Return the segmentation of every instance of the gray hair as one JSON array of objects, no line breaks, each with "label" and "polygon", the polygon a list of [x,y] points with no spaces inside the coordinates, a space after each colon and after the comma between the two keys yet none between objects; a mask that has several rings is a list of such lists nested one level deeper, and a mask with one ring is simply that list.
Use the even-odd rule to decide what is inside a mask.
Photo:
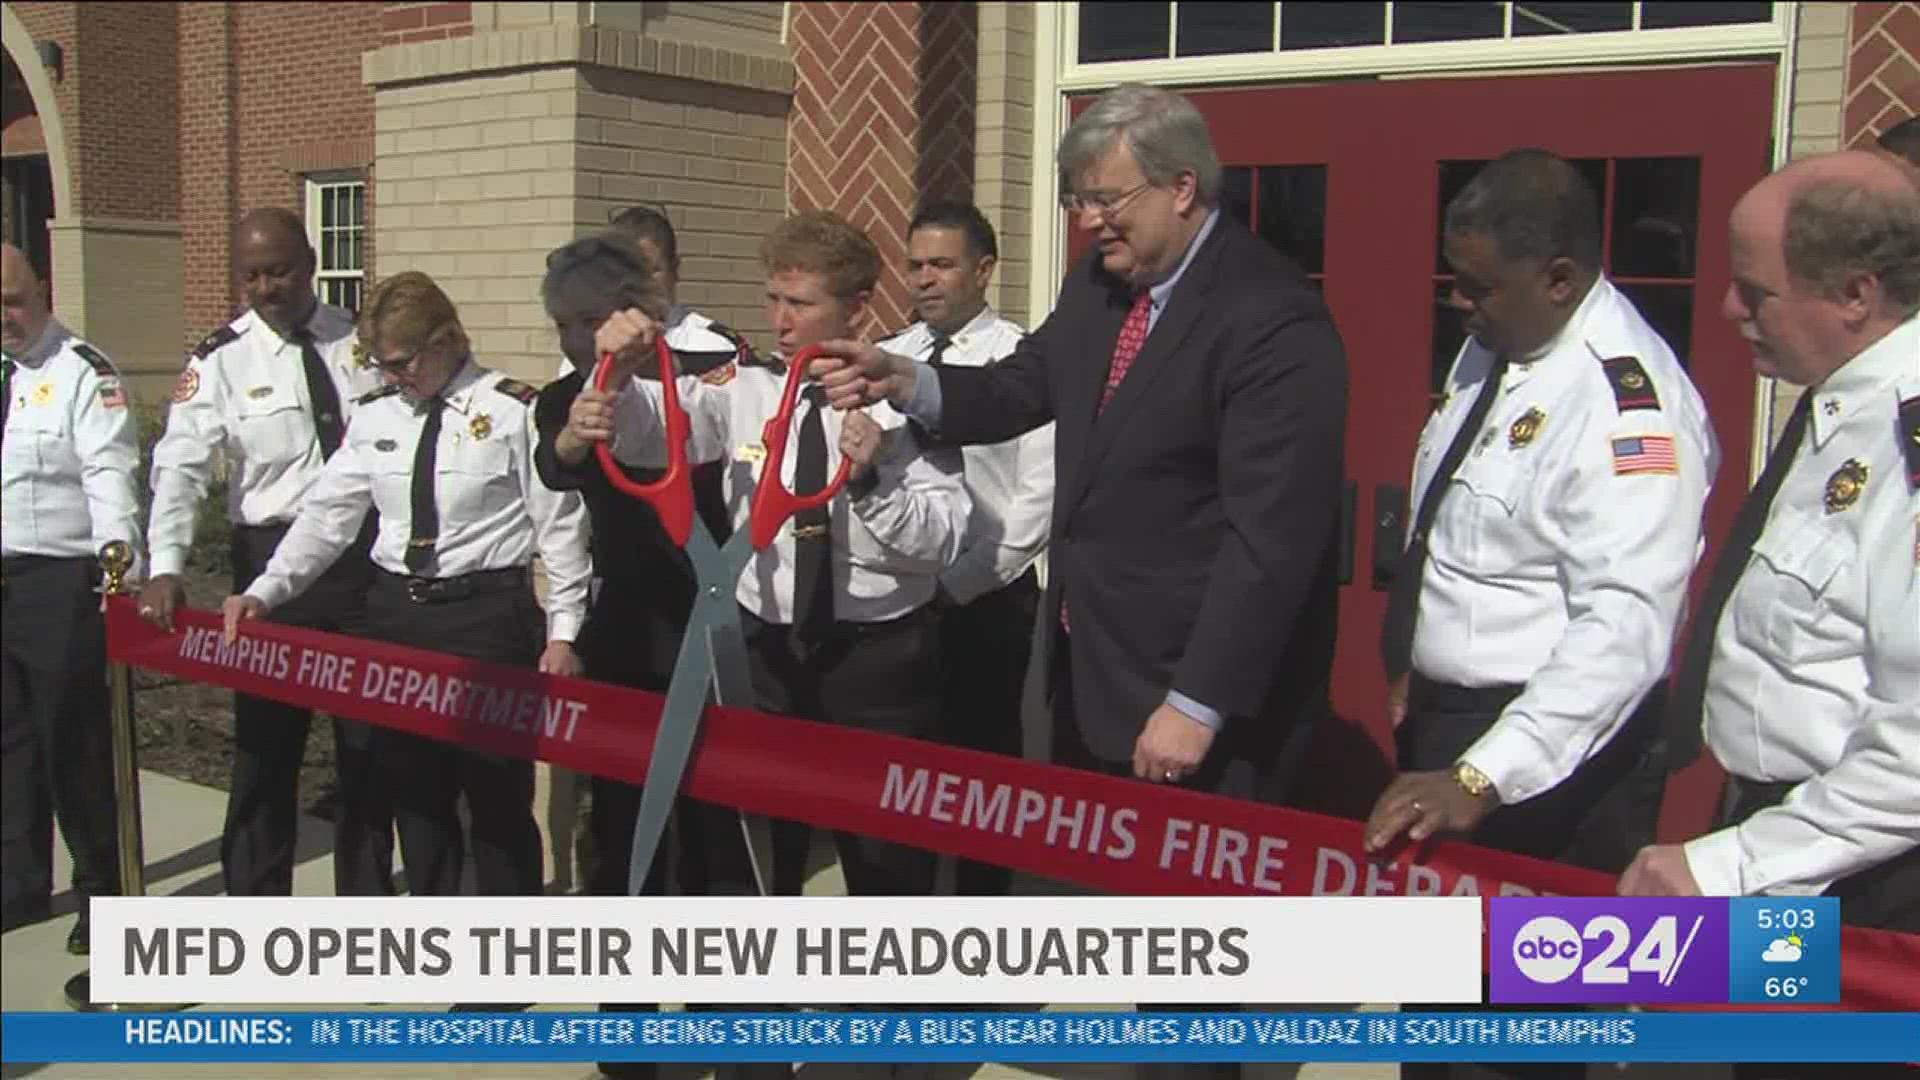
[{"label": "gray hair", "polygon": [[1195,174],[1198,202],[1209,207],[1217,203],[1222,168],[1203,115],[1185,96],[1162,89],[1133,83],[1120,85],[1100,95],[1071,125],[1062,138],[1057,155],[1063,190],[1071,190],[1074,179],[1118,143],[1128,147],[1148,181],[1160,187],[1174,182],[1183,171]]},{"label": "gray hair", "polygon": [[565,308],[581,311],[610,313],[637,306],[654,320],[666,319],[670,304],[654,277],[655,269],[630,236],[615,230],[577,239],[550,252],[541,286],[542,299],[550,316]]},{"label": "gray hair", "polygon": [[1794,194],[1787,209],[1784,248],[1786,266],[1792,275],[1830,295],[1837,293],[1851,275],[1870,274],[1877,278],[1887,299],[1903,319],[1920,309],[1920,191],[1909,185],[1880,186],[1833,179],[1808,183]]}]

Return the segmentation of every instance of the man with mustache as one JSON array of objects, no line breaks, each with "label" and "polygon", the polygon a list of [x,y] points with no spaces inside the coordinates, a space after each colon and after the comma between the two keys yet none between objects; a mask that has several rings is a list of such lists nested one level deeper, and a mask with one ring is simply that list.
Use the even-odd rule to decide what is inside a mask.
[{"label": "man with mustache", "polygon": [[[249,310],[211,334],[192,352],[175,388],[167,428],[153,451],[152,577],[140,596],[141,615],[170,631],[173,612],[186,601],[181,577],[218,451],[227,456],[234,592],[242,591],[263,571],[327,460],[338,450],[358,399],[379,387],[377,375],[356,356],[352,314],[319,300],[312,289],[315,259],[299,217],[281,207],[250,211],[233,230],[234,271]],[[298,707],[237,693],[234,708],[234,764],[220,853],[229,895],[290,895],[297,819],[297,785],[312,712]],[[335,717],[332,722],[339,780],[333,865],[336,891],[342,895],[386,895],[392,892],[392,812],[385,793],[374,777],[364,724]],[[273,614],[278,622],[335,632],[358,633],[372,571],[368,558],[372,524],[311,589]]]}]

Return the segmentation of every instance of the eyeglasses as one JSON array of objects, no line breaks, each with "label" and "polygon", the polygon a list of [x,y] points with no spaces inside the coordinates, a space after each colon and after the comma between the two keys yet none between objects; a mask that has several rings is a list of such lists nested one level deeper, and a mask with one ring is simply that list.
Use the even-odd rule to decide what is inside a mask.
[{"label": "eyeglasses", "polygon": [[368,353],[366,365],[384,374],[399,374],[411,368],[427,347],[423,347],[401,357],[392,359],[380,359]]},{"label": "eyeglasses", "polygon": [[1141,193],[1154,186],[1153,181],[1145,181],[1136,187],[1117,194],[1096,191],[1084,193],[1063,192],[1059,202],[1063,209],[1075,213],[1097,212],[1103,217],[1111,217]]}]

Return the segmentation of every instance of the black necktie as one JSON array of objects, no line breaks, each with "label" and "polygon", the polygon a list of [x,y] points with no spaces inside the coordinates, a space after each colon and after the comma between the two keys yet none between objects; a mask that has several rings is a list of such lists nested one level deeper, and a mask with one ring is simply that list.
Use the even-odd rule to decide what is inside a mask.
[{"label": "black necktie", "polygon": [[1428,534],[1452,480],[1498,396],[1507,365],[1506,357],[1497,358],[1422,497],[1408,545],[1398,563],[1390,587],[1381,645],[1383,662],[1390,678],[1397,678],[1410,670],[1412,648],[1418,613],[1418,598],[1429,553]]},{"label": "black necktie", "polygon": [[[830,505],[797,512],[794,519],[795,553],[795,628],[802,643],[813,645],[826,639],[834,621],[834,596],[831,558]],[[809,408],[800,425],[793,487],[796,494],[812,494],[827,484],[827,444],[824,420],[826,405],[824,391],[818,384],[806,386],[805,393]],[[779,462],[768,462],[766,467],[779,469]]]},{"label": "black necktie", "polygon": [[1730,597],[1749,562],[1753,547],[1763,532],[1771,505],[1803,440],[1809,421],[1813,396],[1810,392],[1803,392],[1778,443],[1771,452],[1760,479],[1743,502],[1715,566],[1674,681],[1668,712],[1669,768],[1677,769],[1692,762],[1701,748],[1704,698],[1719,620]]},{"label": "black necktie", "polygon": [[408,570],[416,575],[423,574],[433,561],[439,524],[435,495],[435,484],[437,464],[437,442],[441,429],[445,401],[435,396],[426,403],[427,415],[416,449],[411,477],[410,537],[404,558]]},{"label": "black necktie", "polygon": [[344,425],[341,403],[335,386],[314,342],[310,331],[303,328],[294,335],[302,350],[303,365],[310,401],[313,411],[316,436],[323,452],[323,460],[328,459],[337,451],[343,439]]},{"label": "black necktie", "polygon": [[12,405],[11,383],[16,365],[12,359],[0,360],[0,445],[4,444],[5,427]]},{"label": "black necktie", "polygon": [[926,362],[931,366],[937,367],[942,365],[945,352],[952,343],[952,339],[942,332],[933,331],[933,348]]}]

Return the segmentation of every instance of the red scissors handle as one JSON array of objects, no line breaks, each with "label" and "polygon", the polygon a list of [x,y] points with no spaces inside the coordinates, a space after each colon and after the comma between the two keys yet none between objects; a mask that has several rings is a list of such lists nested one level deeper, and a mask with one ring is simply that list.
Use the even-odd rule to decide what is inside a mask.
[{"label": "red scissors handle", "polygon": [[757,551],[771,544],[782,526],[797,512],[825,506],[845,485],[853,461],[843,455],[837,471],[826,486],[817,492],[802,497],[786,487],[781,478],[787,444],[792,430],[792,419],[806,371],[812,360],[823,354],[819,348],[810,346],[791,359],[779,409],[763,428],[763,442],[766,452],[764,471],[754,493],[750,508],[750,542]]},{"label": "red scissors handle", "polygon": [[[608,481],[619,491],[647,502],[653,507],[665,530],[675,543],[684,547],[690,539],[694,517],[694,504],[687,452],[690,429],[689,417],[679,400],[673,354],[662,336],[658,336],[655,345],[660,369],[665,440],[668,465],[664,475],[654,483],[640,483],[629,478],[614,457],[609,441],[595,444],[595,452]],[[606,391],[614,369],[613,354],[603,354],[594,374],[593,384],[596,390]]]}]

